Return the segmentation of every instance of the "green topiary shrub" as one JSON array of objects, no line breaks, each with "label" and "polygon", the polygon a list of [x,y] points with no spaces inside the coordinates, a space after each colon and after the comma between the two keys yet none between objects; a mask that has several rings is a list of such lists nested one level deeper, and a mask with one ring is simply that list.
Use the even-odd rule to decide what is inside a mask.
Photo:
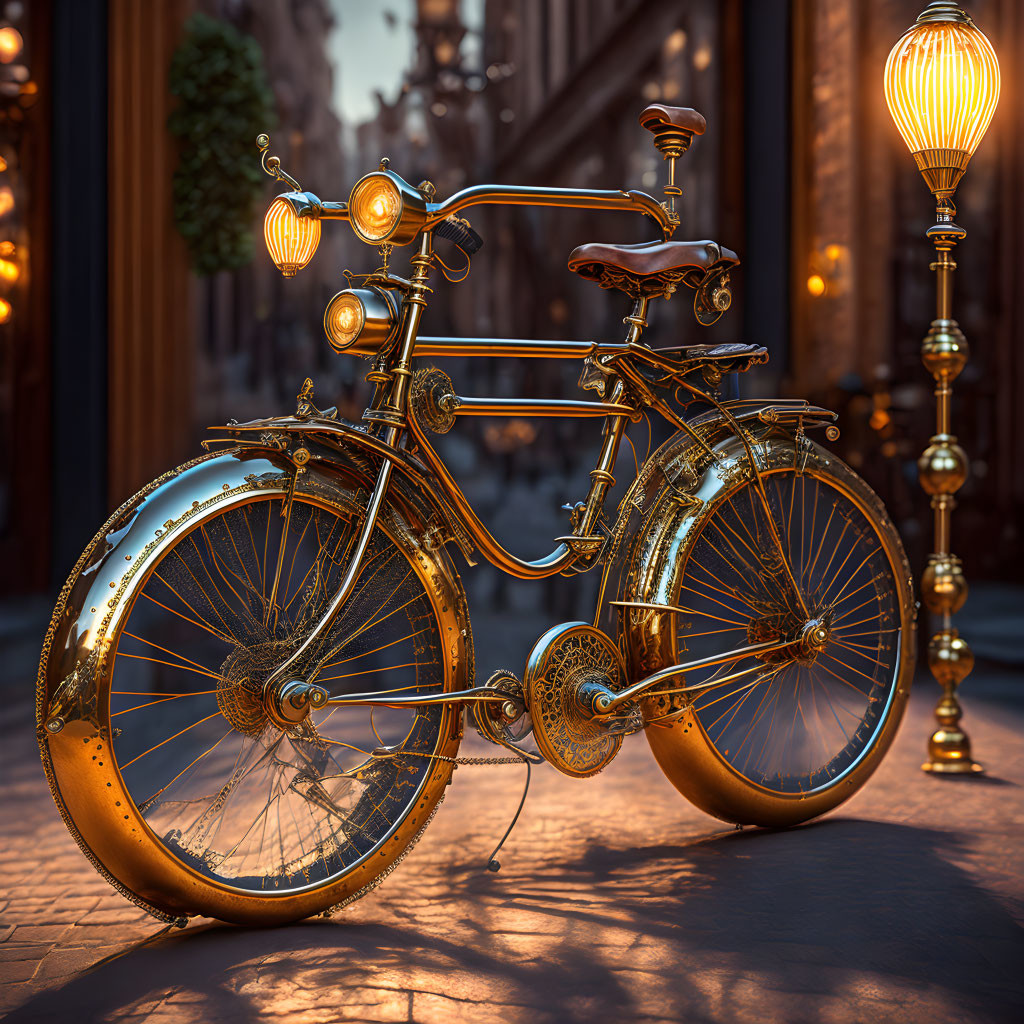
[{"label": "green topiary shrub", "polygon": [[179,144],[179,162],[173,177],[174,219],[188,246],[193,267],[202,276],[240,267],[252,260],[254,203],[261,192],[264,179],[254,142],[258,133],[272,129],[275,116],[274,102],[259,44],[227,23],[202,14],[194,14],[187,23],[184,38],[173,55],[169,80],[170,90],[179,102],[167,125]]}]

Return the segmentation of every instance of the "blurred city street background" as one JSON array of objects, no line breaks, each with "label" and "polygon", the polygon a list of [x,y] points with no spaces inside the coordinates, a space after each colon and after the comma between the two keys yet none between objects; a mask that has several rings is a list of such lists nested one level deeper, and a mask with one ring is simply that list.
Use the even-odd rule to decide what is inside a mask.
[{"label": "blurred city street background", "polygon": [[[107,888],[71,841],[45,788],[32,722],[35,664],[54,598],[79,553],[109,513],[154,476],[196,454],[207,425],[291,411],[304,376],[315,379],[317,402],[357,422],[370,397],[363,362],[334,355],[323,338],[323,308],[351,272],[370,271],[378,257],[343,224],[326,224],[316,259],[292,281],[279,276],[262,246],[262,213],[279,188],[258,170],[255,135],[267,130],[285,169],[322,199],[340,200],[383,156],[408,181],[432,180],[440,198],[480,181],[659,191],[665,166],[636,117],[649,101],[696,107],[709,126],[680,162],[682,238],[713,239],[740,253],[732,310],[712,328],[699,328],[684,294],[652,311],[652,344],[743,341],[766,345],[772,360],[740,381],[742,394],[804,397],[840,412],[838,451],[885,500],[918,577],[931,544],[931,515],[915,464],[934,427],[932,384],[918,356],[934,303],[927,230],[934,207],[884,107],[884,58],[923,0],[0,0],[0,26],[17,30],[0,48],[0,240],[6,246],[0,282],[0,902],[0,1011],[15,1020],[507,1020],[1006,1021],[1024,1016],[1024,806],[1024,584],[1024,293],[1019,280],[1024,232],[1024,11],[1016,0],[976,0],[968,7],[1001,56],[1003,100],[960,189],[956,310],[972,356],[955,389],[953,422],[972,463],[953,521],[953,543],[972,589],[958,623],[979,661],[960,693],[984,779],[934,779],[919,772],[938,687],[920,674],[902,732],[876,778],[834,817],[789,833],[731,832],[687,805],[658,772],[642,737],[630,739],[612,768],[586,784],[542,766],[497,876],[482,870],[521,793],[521,768],[463,769],[423,842],[383,887],[336,919],[266,933],[199,922],[169,933]],[[438,335],[600,339],[621,337],[626,301],[566,272],[568,252],[585,241],[644,242],[650,229],[618,213],[479,208],[470,219],[486,243],[462,286],[438,281],[423,330]],[[475,420],[459,424],[438,446],[485,522],[516,554],[535,559],[568,525],[562,505],[584,497],[599,438],[588,420]],[[524,584],[483,566],[465,572],[482,679],[498,666],[520,671],[533,641],[552,623],[591,616],[597,581],[588,575]],[[442,364],[464,394],[576,397],[577,363],[480,359]],[[634,474],[628,447],[617,465],[618,495]],[[638,457],[664,437],[631,428]]]}]

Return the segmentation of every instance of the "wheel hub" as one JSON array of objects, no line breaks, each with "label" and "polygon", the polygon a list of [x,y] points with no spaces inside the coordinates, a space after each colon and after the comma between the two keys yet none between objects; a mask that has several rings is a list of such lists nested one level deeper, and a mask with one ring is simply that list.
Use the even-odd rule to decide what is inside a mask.
[{"label": "wheel hub", "polygon": [[826,615],[802,621],[791,614],[753,619],[747,627],[748,644],[782,641],[789,637],[793,637],[793,642],[784,647],[756,654],[755,657],[769,665],[781,665],[793,661],[807,665],[813,664],[829,642],[831,635],[831,627]]},{"label": "wheel hub", "polygon": [[284,660],[291,646],[283,641],[269,641],[233,651],[223,663],[217,693],[218,706],[221,713],[234,729],[248,736],[260,736],[270,725],[288,732],[305,720],[311,710],[325,705],[329,695],[323,688],[300,679],[290,678],[272,686],[267,686],[267,678],[277,664]]},{"label": "wheel hub", "polygon": [[329,695],[323,688],[300,679],[287,679],[282,682],[266,688],[264,700],[270,719],[280,728],[286,731],[293,729],[307,718],[311,710],[322,707],[327,703]]}]

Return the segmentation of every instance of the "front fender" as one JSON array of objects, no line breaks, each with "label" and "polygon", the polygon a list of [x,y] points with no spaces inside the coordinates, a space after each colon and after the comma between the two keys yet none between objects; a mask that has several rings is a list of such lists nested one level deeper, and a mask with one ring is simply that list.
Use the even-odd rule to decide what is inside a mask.
[{"label": "front fender", "polygon": [[208,428],[211,432],[222,436],[204,444],[222,441],[252,449],[277,452],[294,461],[296,452],[305,448],[312,465],[319,463],[347,469],[372,482],[383,460],[393,462],[396,472],[408,483],[403,492],[430,530],[428,542],[439,543],[454,539],[470,566],[475,564],[472,558],[473,544],[458,516],[441,492],[436,478],[429,468],[404,449],[392,447],[362,427],[340,420],[317,416],[303,417],[287,415]]},{"label": "front fender", "polygon": [[[95,723],[95,693],[89,682],[102,673],[109,642],[142,577],[138,569],[159,555],[181,529],[206,516],[208,509],[230,495],[257,488],[286,493],[294,477],[296,492],[330,499],[349,508],[356,518],[364,513],[375,478],[371,467],[358,465],[356,461],[312,455],[307,465],[297,466],[292,453],[258,445],[203,456],[156,479],[116,511],[86,549],[61,592],[43,647],[37,696],[37,718],[41,738],[44,720],[58,711]],[[443,578],[464,623],[466,679],[473,679],[473,650],[467,610],[457,572],[438,540],[433,510],[420,492],[401,478],[392,480],[388,496],[391,525],[436,568],[439,581]]]}]

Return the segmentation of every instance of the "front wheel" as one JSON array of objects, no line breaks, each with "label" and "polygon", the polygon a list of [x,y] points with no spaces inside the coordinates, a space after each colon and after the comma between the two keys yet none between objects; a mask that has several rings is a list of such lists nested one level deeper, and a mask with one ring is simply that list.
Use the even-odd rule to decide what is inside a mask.
[{"label": "front wheel", "polygon": [[[42,753],[56,800],[76,838],[105,875],[127,895],[171,918],[199,914],[242,923],[278,923],[307,916],[356,897],[394,866],[427,822],[448,783],[461,729],[458,713],[445,704],[398,710],[327,706],[294,725],[281,724],[262,683],[307,634],[342,578],[363,516],[366,492],[359,481],[320,471],[302,473],[268,458],[228,455],[202,461],[128,504],[91,544],[59,602],[40,671],[39,716]],[[378,520],[356,586],[321,647],[308,679],[331,692],[435,692],[464,686],[469,636],[461,587],[444,554],[421,547],[416,524],[397,492]]]},{"label": "front wheel", "polygon": [[831,453],[807,441],[772,438],[755,445],[763,492],[739,442],[707,471],[694,504],[680,503],[670,490],[652,517],[660,532],[652,548],[666,553],[648,603],[678,609],[672,613],[655,612],[664,627],[658,645],[664,665],[692,661],[755,645],[784,645],[689,672],[647,702],[648,739],[659,764],[679,790],[709,813],[732,822],[774,826],[792,825],[829,811],[854,793],[870,776],[893,739],[907,702],[914,661],[914,607],[909,570],[900,540],[878,498],[861,479]]}]

